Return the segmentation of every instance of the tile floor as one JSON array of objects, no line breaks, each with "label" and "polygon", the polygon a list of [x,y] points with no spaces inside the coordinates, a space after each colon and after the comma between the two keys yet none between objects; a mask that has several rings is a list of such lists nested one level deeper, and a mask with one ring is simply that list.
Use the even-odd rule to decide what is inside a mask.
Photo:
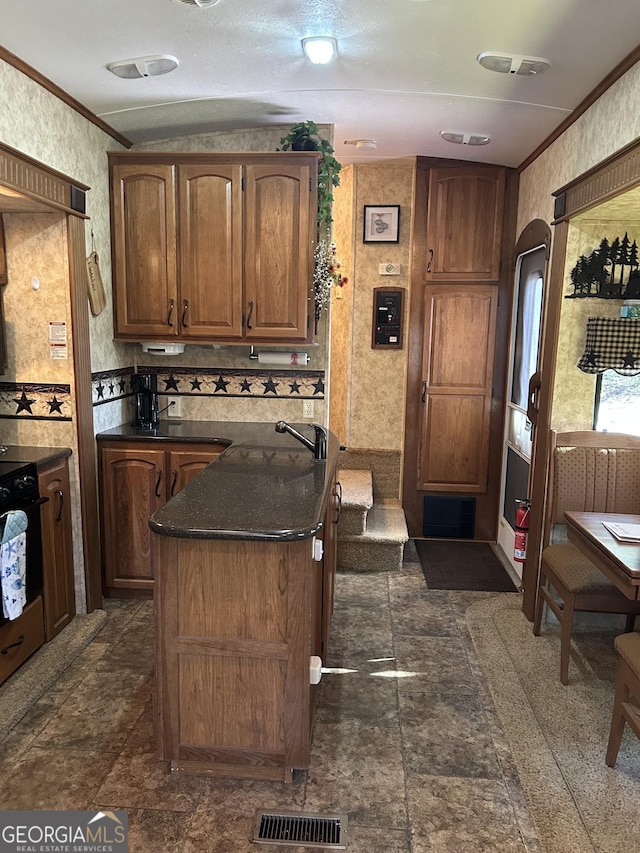
[{"label": "tile floor", "polygon": [[469,604],[495,594],[428,591],[418,564],[406,562],[401,573],[338,575],[331,652],[322,681],[309,771],[296,773],[292,785],[171,775],[167,764],[155,757],[152,726],[153,623],[151,603],[105,601],[110,619],[77,660],[3,741],[0,759],[0,806],[5,809],[128,809],[130,853],[236,853],[309,849],[250,844],[253,814],[258,807],[349,814],[349,853],[506,853],[541,850],[466,627],[464,614]]}]

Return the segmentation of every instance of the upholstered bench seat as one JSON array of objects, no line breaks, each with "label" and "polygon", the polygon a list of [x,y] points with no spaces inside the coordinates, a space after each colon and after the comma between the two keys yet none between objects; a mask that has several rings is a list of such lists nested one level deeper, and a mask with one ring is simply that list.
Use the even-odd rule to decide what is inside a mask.
[{"label": "upholstered bench seat", "polygon": [[635,513],[640,505],[640,437],[616,433],[606,433],[586,430],[561,433],[551,432],[548,493],[539,576],[533,631],[537,637],[540,633],[545,604],[551,610],[561,625],[560,681],[567,685],[574,612],[582,611],[623,614],[627,616],[625,630],[633,631],[635,615],[640,615],[640,601],[630,600],[575,546],[567,541],[565,511],[592,512]]}]

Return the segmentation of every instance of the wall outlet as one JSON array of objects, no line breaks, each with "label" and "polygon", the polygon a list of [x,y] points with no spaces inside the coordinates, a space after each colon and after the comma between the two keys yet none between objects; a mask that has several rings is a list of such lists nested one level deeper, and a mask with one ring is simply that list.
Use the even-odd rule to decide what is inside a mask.
[{"label": "wall outlet", "polygon": [[303,400],[303,417],[306,419],[312,419],[314,416],[314,404],[313,400]]},{"label": "wall outlet", "polygon": [[180,396],[170,396],[167,398],[168,406],[167,413],[169,418],[180,418],[182,415],[182,401]]}]

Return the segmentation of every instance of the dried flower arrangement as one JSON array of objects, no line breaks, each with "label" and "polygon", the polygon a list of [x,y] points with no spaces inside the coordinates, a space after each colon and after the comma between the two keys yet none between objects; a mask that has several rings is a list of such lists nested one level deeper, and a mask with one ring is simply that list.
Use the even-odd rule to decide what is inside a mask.
[{"label": "dried flower arrangement", "polygon": [[314,253],[315,264],[314,275],[315,303],[315,318],[317,323],[322,312],[330,303],[332,286],[341,287],[348,283],[348,278],[341,273],[341,262],[337,257],[336,244],[332,242],[319,241],[316,245]]}]

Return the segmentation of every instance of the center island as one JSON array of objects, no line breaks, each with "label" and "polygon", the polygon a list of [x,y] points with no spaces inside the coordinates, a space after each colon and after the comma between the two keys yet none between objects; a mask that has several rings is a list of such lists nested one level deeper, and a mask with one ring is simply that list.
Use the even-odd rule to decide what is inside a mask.
[{"label": "center island", "polygon": [[[325,459],[314,459],[314,453],[290,435],[276,433],[273,424],[252,424],[236,431],[219,423],[216,440],[228,444],[227,449],[150,518],[156,625],[156,689],[154,709],[159,755],[171,762],[172,771],[235,777],[291,781],[294,769],[308,769],[317,684],[329,637],[336,563],[336,530],[340,507],[340,489],[336,476],[339,442],[329,432]],[[311,436],[308,425],[296,425],[300,433]]]}]

